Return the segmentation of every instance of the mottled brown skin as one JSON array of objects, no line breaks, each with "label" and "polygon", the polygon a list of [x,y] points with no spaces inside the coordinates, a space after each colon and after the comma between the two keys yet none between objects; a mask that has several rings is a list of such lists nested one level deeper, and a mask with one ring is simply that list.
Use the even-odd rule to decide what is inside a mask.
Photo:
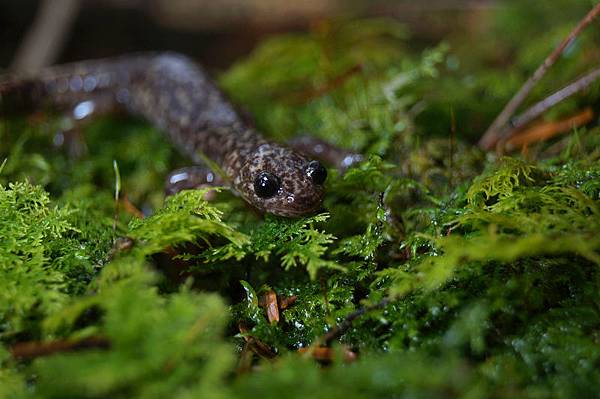
[{"label": "mottled brown skin", "polygon": [[311,136],[298,136],[287,142],[287,145],[291,146],[295,151],[306,156],[324,161],[330,165],[332,165],[342,173],[364,160],[364,156],[361,154],[342,149],[327,142]]},{"label": "mottled brown skin", "polygon": [[[324,193],[322,184],[317,184],[307,171],[309,159],[284,147],[268,142],[254,129],[246,125],[230,103],[202,69],[185,56],[172,53],[139,55],[69,64],[50,68],[33,77],[0,77],[0,115],[17,110],[49,106],[63,109],[75,106],[75,118],[82,118],[92,108],[123,108],[132,114],[143,117],[164,131],[180,151],[199,164],[208,159],[220,167],[224,175],[222,179],[229,184],[248,202],[261,211],[288,217],[298,217],[315,211],[320,207]],[[255,189],[255,180],[264,171],[276,176],[280,184],[274,195],[268,198],[259,197]]]}]

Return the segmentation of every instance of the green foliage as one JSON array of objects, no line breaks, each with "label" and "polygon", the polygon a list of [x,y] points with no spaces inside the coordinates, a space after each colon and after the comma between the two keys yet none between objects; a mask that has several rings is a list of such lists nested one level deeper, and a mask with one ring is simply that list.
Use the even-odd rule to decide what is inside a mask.
[{"label": "green foliage", "polygon": [[[105,118],[84,128],[84,141],[49,136],[66,122],[55,118],[33,124],[18,119],[0,121],[1,159],[0,173],[0,397],[295,397],[593,397],[600,388],[599,361],[600,301],[600,128],[592,127],[532,148],[528,157],[487,157],[461,138],[488,118],[553,44],[565,32],[563,11],[541,4],[529,9],[518,2],[496,12],[495,38],[518,38],[491,46],[498,57],[516,52],[512,71],[483,67],[493,55],[476,45],[470,58],[450,37],[451,48],[443,44],[415,55],[404,28],[390,21],[322,22],[308,33],[279,36],[265,42],[220,78],[233,97],[256,114],[258,126],[277,140],[306,132],[367,155],[365,161],[343,174],[330,169],[323,213],[295,220],[255,214],[226,189],[184,191],[162,201],[162,179],[167,170],[185,163],[155,130],[139,122]],[[354,312],[385,297],[395,299],[385,307],[362,315],[333,342],[333,361],[325,368],[296,350],[310,346]],[[24,343],[40,348],[91,341],[104,345],[17,356]],[[280,321],[268,321],[264,297],[273,291],[282,303],[295,296],[296,302],[279,310]],[[541,28],[530,21],[554,20],[541,39],[525,43],[519,38]],[[119,167],[121,202],[115,204],[115,160]],[[341,360],[350,348],[359,358],[350,365]],[[140,207],[146,217],[133,216],[130,204]],[[567,76],[583,63],[556,71]],[[456,133],[448,115],[456,113]],[[482,102],[483,87],[490,98]]]},{"label": "green foliage", "polygon": [[[257,118],[257,126],[279,139],[288,138],[299,131],[307,132],[346,148],[382,155],[387,152],[395,137],[410,130],[411,119],[407,116],[407,109],[418,101],[411,89],[416,83],[437,76],[437,67],[443,60],[448,47],[443,45],[425,52],[421,58],[414,59],[408,56],[398,38],[403,36],[403,30],[399,25],[379,20],[367,20],[343,24],[327,23],[307,36],[288,35],[271,39],[263,44],[244,62],[234,66],[221,80],[224,87],[235,100],[248,106]],[[328,89],[332,81],[345,76],[346,80],[338,90]]]},{"label": "green foliage", "polygon": [[513,195],[516,190],[513,190],[521,184],[526,184],[533,181],[531,175],[534,171],[534,167],[516,159],[510,158],[503,158],[501,167],[494,171],[493,175],[487,176],[483,176],[475,180],[467,193],[467,199],[471,204],[476,203],[481,203],[481,199],[486,200],[497,196],[504,199]]},{"label": "green foliage", "polygon": [[[398,269],[384,270],[383,275],[396,281],[392,292],[403,295],[417,288],[428,290],[438,288],[452,278],[457,268],[490,261],[509,262],[528,257],[571,253],[581,256],[600,265],[600,242],[597,233],[600,228],[600,211],[598,203],[564,179],[565,171],[553,175],[540,173],[536,180],[533,173],[542,171],[521,161],[506,158],[501,160],[496,170],[475,180],[466,194],[467,203],[460,211],[459,216],[447,222],[448,236],[425,237],[436,252],[424,258],[417,267],[418,273],[412,274]],[[567,174],[582,172],[573,164]]]},{"label": "green foliage", "polygon": [[160,251],[168,247],[187,242],[195,242],[200,240],[209,245],[211,236],[219,236],[225,238],[238,248],[248,241],[247,237],[231,228],[221,220],[221,212],[207,203],[203,198],[209,189],[195,190],[183,191],[167,199],[165,206],[150,217],[140,220],[133,220],[129,227],[129,237],[141,242],[146,254],[152,254]]},{"label": "green foliage", "polygon": [[382,356],[365,358],[360,363],[351,365],[340,365],[324,370],[306,359],[298,359],[290,358],[282,359],[276,367],[271,367],[255,376],[241,378],[234,386],[236,395],[243,398],[259,395],[284,396],[294,398],[312,397],[317,398],[346,397],[360,398],[389,397],[444,398],[458,395],[470,397],[480,397],[484,388],[478,385],[472,370],[456,356],[452,356],[443,365],[415,353],[401,356]]},{"label": "green foliage", "polygon": [[68,299],[69,294],[79,293],[87,284],[94,273],[99,261],[98,252],[104,254],[108,248],[106,230],[109,226],[101,220],[92,221],[95,213],[85,206],[74,208],[67,206],[59,208],[50,204],[50,197],[41,188],[25,183],[12,183],[7,187],[0,186],[0,235],[2,242],[0,249],[1,268],[2,276],[0,280],[0,335],[10,340],[13,335],[23,333],[36,337],[36,322],[59,309]]},{"label": "green foliage", "polygon": [[314,228],[314,224],[328,220],[329,214],[321,214],[316,216],[295,220],[284,219],[268,216],[263,224],[257,229],[252,230],[245,246],[234,243],[215,249],[208,255],[207,261],[226,260],[232,257],[239,261],[249,254],[253,254],[258,259],[267,262],[273,252],[281,258],[281,265],[287,270],[293,267],[305,266],[311,278],[315,278],[319,268],[325,268],[342,269],[334,262],[322,258],[327,249],[327,245],[333,243],[335,236]]},{"label": "green foliage", "polygon": [[[102,322],[95,333],[110,340],[110,350],[93,350],[78,354],[65,354],[35,361],[32,368],[39,377],[37,383],[39,391],[48,397],[144,397],[224,397],[225,390],[221,386],[234,360],[232,348],[222,340],[222,332],[226,318],[226,309],[220,299],[213,295],[192,293],[186,288],[165,298],[143,282],[143,276],[135,276],[105,289],[94,299],[96,310],[102,312]],[[69,377],[64,378],[66,372]]]}]

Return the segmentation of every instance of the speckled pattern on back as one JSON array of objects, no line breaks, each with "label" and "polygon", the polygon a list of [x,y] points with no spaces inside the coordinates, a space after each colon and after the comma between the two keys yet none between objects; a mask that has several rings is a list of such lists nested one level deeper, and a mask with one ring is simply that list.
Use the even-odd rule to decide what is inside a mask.
[{"label": "speckled pattern on back", "polygon": [[[309,159],[284,147],[266,141],[253,128],[246,125],[234,108],[201,67],[182,55],[174,53],[126,55],[118,58],[86,61],[49,68],[32,77],[0,76],[0,115],[20,107],[30,108],[48,106],[63,108],[73,107],[85,101],[95,101],[122,107],[135,115],[141,116],[164,131],[180,151],[199,164],[206,157],[221,167],[224,177],[243,198],[261,211],[289,217],[297,217],[319,209],[323,196],[323,187],[312,182],[305,169]],[[277,176],[282,183],[276,195],[267,199],[259,198],[254,191],[254,181],[260,172],[268,172]]]}]

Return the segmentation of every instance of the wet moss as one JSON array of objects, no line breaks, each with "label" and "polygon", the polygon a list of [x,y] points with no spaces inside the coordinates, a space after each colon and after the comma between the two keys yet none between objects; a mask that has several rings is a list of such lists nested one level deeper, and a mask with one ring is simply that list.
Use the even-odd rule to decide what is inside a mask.
[{"label": "wet moss", "polygon": [[[460,97],[475,110],[482,106],[480,98],[466,87],[456,88],[456,76],[447,73],[448,58],[461,55],[444,44],[417,55],[407,50],[405,29],[386,20],[322,24],[308,34],[272,38],[220,78],[229,94],[256,114],[258,127],[279,140],[307,131],[334,143],[369,155],[366,160],[343,175],[330,172],[324,212],[297,221],[258,215],[225,188],[205,199],[206,191],[187,191],[163,201],[162,178],[168,169],[186,164],[154,129],[138,121],[105,118],[83,128],[82,134],[64,134],[61,118],[1,120],[2,157],[8,158],[0,175],[0,397],[278,397],[282,395],[304,397],[591,397],[599,390],[599,350],[600,176],[597,127],[584,128],[552,143],[539,143],[538,157],[496,157],[481,153],[448,123],[441,138],[435,121],[422,121],[418,110],[434,115],[445,96],[423,95],[434,86],[464,90]],[[359,318],[333,342],[333,360],[326,368],[296,350],[312,345],[352,313],[389,295],[394,301]],[[23,343],[83,342],[92,339],[107,345],[45,356],[23,354]],[[294,297],[296,302],[281,310],[279,322],[269,322],[261,296],[272,290],[282,299]],[[121,202],[114,204],[115,159],[121,176]],[[504,73],[481,69],[499,88]],[[352,365],[340,360],[349,348],[359,357]],[[339,85],[330,83],[353,69]],[[520,18],[518,3],[512,17]]]}]

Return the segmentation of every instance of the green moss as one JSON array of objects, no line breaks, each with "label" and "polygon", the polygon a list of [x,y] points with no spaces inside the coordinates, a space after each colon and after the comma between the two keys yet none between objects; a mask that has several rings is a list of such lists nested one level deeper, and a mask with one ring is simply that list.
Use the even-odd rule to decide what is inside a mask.
[{"label": "green moss", "polygon": [[35,320],[39,320],[57,310],[67,301],[69,292],[77,291],[77,287],[81,284],[76,280],[89,278],[93,271],[94,263],[86,258],[87,254],[75,246],[71,236],[81,234],[69,221],[71,211],[51,206],[48,194],[39,187],[34,187],[27,183],[12,183],[7,187],[0,186],[0,236],[2,240],[0,251],[2,278],[0,282],[1,301],[0,310],[0,334],[10,341],[15,334],[36,335]]},{"label": "green moss", "polygon": [[[464,51],[444,45],[416,54],[409,49],[404,28],[387,20],[319,24],[310,33],[279,36],[268,41],[220,77],[229,94],[256,114],[258,127],[279,140],[306,132],[368,155],[366,160],[343,175],[331,170],[323,213],[296,220],[257,215],[227,189],[217,189],[206,202],[207,190],[186,191],[164,200],[161,181],[168,169],[186,164],[155,130],[138,121],[101,119],[84,128],[82,137],[61,143],[50,134],[65,122],[55,118],[33,123],[18,119],[0,121],[1,158],[0,178],[0,397],[338,397],[592,397],[598,391],[600,256],[600,128],[588,128],[531,149],[530,158],[487,156],[460,139],[491,111],[473,115],[495,101],[481,101],[482,86],[495,98],[507,98],[536,60],[521,54],[512,74],[481,67],[490,55],[475,48],[468,67],[477,71],[477,79],[447,70]],[[359,318],[333,344],[335,360],[325,368],[296,350],[309,346],[362,306],[376,303],[388,295],[396,300]],[[43,344],[97,339],[109,346],[21,359],[13,355],[16,345],[32,341]],[[296,303],[280,311],[280,322],[269,322],[259,297],[272,289],[281,299],[296,296]],[[527,33],[531,22],[517,1],[511,7],[497,11],[500,22],[511,14],[514,28]],[[142,220],[114,200],[115,160],[121,173],[121,195],[148,214]],[[261,360],[247,351],[261,343],[277,354],[274,361]],[[345,348],[353,349],[359,359],[350,365],[341,361]],[[431,116],[456,112],[457,125]],[[547,37],[560,37],[565,26],[557,26]],[[543,15],[563,12],[540,4]],[[354,71],[335,86],[330,84],[348,71]],[[497,51],[516,44],[500,42]],[[597,102],[597,92],[587,94]]]},{"label": "green moss", "polygon": [[[223,381],[234,362],[232,347],[224,342],[221,335],[226,317],[226,309],[220,299],[213,295],[191,293],[186,288],[165,298],[138,278],[131,277],[103,290],[94,301],[102,316],[102,323],[94,333],[110,340],[111,350],[92,350],[79,354],[65,354],[35,361],[31,368],[38,376],[38,390],[48,397],[117,397],[148,396],[152,397],[192,395],[206,397],[224,397]],[[64,379],[66,372],[70,376]]]}]

